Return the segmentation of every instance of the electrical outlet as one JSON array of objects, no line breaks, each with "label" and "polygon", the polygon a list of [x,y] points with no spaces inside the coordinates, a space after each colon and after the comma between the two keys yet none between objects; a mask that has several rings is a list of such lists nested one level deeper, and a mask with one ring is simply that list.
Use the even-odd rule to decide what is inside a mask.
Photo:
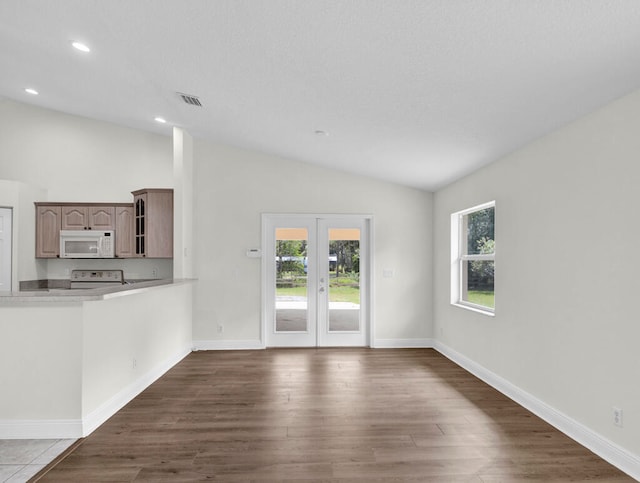
[{"label": "electrical outlet", "polygon": [[218,333],[221,334],[224,332],[224,326],[222,324],[218,324],[217,329]]},{"label": "electrical outlet", "polygon": [[157,267],[153,267],[152,270],[152,277],[154,278],[158,278],[158,269]]},{"label": "electrical outlet", "polygon": [[613,412],[613,422],[615,426],[622,427],[623,425],[623,413],[622,409],[615,407],[612,408]]},{"label": "electrical outlet", "polygon": [[137,360],[134,358],[132,361],[132,369],[136,369],[137,367]]}]

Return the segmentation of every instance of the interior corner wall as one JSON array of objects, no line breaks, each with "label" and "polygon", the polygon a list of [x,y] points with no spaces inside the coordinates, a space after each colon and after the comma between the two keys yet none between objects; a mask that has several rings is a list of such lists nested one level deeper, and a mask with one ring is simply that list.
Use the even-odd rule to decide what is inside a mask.
[{"label": "interior corner wall", "polygon": [[[635,301],[638,296],[638,263],[636,259],[640,237],[638,218],[640,175],[640,135],[640,90],[539,140],[437,192],[434,198],[434,333],[444,345],[633,454],[640,455],[640,359],[637,354],[640,329]],[[450,214],[490,200],[496,200],[495,318],[450,305]],[[624,428],[613,426],[612,410],[613,406],[624,409]]]},{"label": "interior corner wall", "polygon": [[[374,287],[375,339],[389,341],[423,340],[431,337],[432,315],[431,297],[432,291],[432,194],[426,192],[250,151],[221,146],[195,139],[194,144],[195,212],[194,219],[197,285],[195,289],[194,341],[258,341],[261,336],[261,261],[246,257],[246,249],[261,247],[261,213],[372,214],[374,221],[372,278]],[[393,278],[382,278],[383,269],[393,270]],[[218,324],[223,326],[223,333],[218,333]]]}]

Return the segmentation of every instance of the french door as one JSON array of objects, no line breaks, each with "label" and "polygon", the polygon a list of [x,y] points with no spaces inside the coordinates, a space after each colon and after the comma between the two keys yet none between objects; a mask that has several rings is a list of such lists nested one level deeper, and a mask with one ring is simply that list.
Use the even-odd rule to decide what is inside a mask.
[{"label": "french door", "polygon": [[280,215],[263,215],[263,331],[266,347],[364,346],[368,346],[369,320],[369,232],[370,218],[353,215],[336,216]]}]

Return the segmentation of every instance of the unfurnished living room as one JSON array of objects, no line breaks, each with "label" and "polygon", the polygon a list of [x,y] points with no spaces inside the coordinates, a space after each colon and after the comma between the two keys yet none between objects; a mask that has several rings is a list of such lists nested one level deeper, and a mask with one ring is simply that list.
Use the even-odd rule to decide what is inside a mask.
[{"label": "unfurnished living room", "polygon": [[0,481],[256,481],[397,482],[640,481],[640,326],[634,304],[638,296],[636,207],[640,206],[640,4],[635,0],[263,0],[53,0],[2,0],[0,12]]}]

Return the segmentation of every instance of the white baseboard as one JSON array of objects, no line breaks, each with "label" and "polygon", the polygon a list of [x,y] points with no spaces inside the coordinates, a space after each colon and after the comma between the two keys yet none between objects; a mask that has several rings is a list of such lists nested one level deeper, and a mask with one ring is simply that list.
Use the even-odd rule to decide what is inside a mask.
[{"label": "white baseboard", "polygon": [[193,351],[219,350],[257,350],[266,349],[261,340],[193,340]]},{"label": "white baseboard", "polygon": [[[260,350],[266,348],[262,341],[258,340],[195,340],[193,344],[195,351],[216,350]],[[371,347],[374,348],[433,348],[435,343],[433,339],[376,339]]]},{"label": "white baseboard", "polygon": [[82,419],[82,437],[87,436],[154,382],[185,357],[192,351],[191,346],[184,348],[148,372],[120,391]]},{"label": "white baseboard", "polygon": [[440,353],[530,411],[602,458],[640,482],[640,457],[626,450],[564,414],[506,380],[440,342],[436,341],[434,347]]},{"label": "white baseboard", "polygon": [[373,343],[372,348],[433,348],[435,341],[429,338],[424,339],[375,339]]}]

